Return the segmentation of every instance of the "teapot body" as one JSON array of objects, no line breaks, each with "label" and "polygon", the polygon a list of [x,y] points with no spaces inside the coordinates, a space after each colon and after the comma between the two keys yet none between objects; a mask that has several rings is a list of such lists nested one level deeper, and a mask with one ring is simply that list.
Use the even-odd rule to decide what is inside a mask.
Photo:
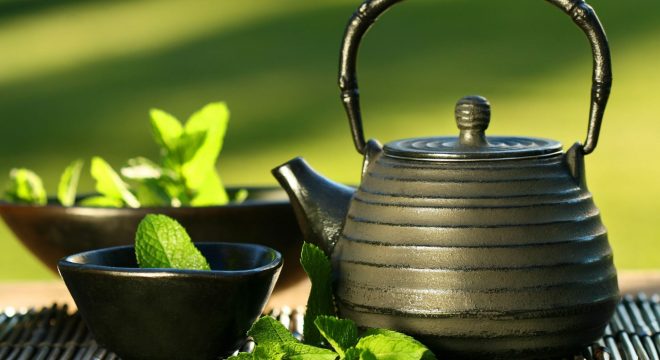
[{"label": "teapot body", "polygon": [[341,315],[356,321],[359,326],[392,328],[412,335],[442,354],[456,353],[469,358],[540,358],[567,354],[600,337],[618,302],[617,279],[606,231],[592,197],[580,177],[575,178],[565,154],[555,154],[544,158],[472,161],[410,161],[380,153],[366,167],[361,184],[351,201],[343,229],[331,255],[337,272],[336,299]]}]

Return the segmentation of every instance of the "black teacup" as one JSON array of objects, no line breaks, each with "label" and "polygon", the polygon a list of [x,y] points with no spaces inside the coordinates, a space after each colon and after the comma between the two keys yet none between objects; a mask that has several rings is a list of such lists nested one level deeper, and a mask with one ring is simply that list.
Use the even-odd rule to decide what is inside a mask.
[{"label": "black teacup", "polygon": [[126,360],[135,359],[214,359],[231,354],[245,342],[247,330],[262,312],[276,282],[282,266],[282,257],[279,252],[261,245],[237,243],[196,243],[197,247],[207,259],[211,267],[211,271],[168,269],[142,269],[137,266],[133,245],[89,251],[66,257],[59,261],[58,268],[82,316],[98,343]]}]

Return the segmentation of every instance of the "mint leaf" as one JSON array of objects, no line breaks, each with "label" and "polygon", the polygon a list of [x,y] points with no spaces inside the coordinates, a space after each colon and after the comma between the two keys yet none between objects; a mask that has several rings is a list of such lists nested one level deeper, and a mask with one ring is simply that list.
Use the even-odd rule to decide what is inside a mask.
[{"label": "mint leaf", "polygon": [[340,356],[341,358],[345,357],[346,350],[356,345],[358,341],[358,330],[356,325],[353,321],[346,319],[341,319],[331,316],[318,316],[314,322],[320,333]]},{"label": "mint leaf", "polygon": [[377,359],[369,350],[365,349],[364,349],[351,348],[346,351],[346,354],[344,358],[346,360],[377,360]]},{"label": "mint leaf", "polygon": [[233,201],[234,203],[239,204],[243,202],[248,198],[249,194],[248,190],[246,189],[240,189],[235,195]]},{"label": "mint leaf", "polygon": [[188,163],[197,155],[201,148],[205,143],[208,135],[208,131],[200,130],[201,131],[190,132],[192,133],[184,132],[178,140],[177,148],[178,154],[178,160],[180,165],[183,166]]},{"label": "mint leaf", "polygon": [[256,360],[281,360],[285,359],[285,354],[278,344],[274,344],[267,346],[261,346],[257,345],[253,352],[253,358]]},{"label": "mint leaf", "polygon": [[152,131],[155,140],[161,147],[162,152],[166,155],[170,153],[176,152],[179,137],[183,134],[183,128],[180,122],[175,117],[164,111],[157,109],[151,109],[150,112]]},{"label": "mint leaf", "polygon": [[219,176],[215,171],[215,167],[213,170],[207,172],[207,176],[200,186],[195,192],[195,194],[191,201],[191,205],[196,206],[204,206],[223,205],[227,204],[229,200],[224,187]]},{"label": "mint leaf", "polygon": [[173,202],[166,189],[160,184],[159,180],[149,179],[145,179],[138,182],[134,185],[135,195],[142,207],[160,207],[175,206],[175,202]]},{"label": "mint leaf", "polygon": [[62,206],[69,207],[74,205],[78,185],[83,164],[83,160],[79,159],[73,162],[66,168],[61,176],[58,188],[58,199]]},{"label": "mint leaf", "polygon": [[[402,333],[387,329],[376,328],[372,328],[367,330],[363,335],[364,337],[372,335],[383,335],[397,341],[405,341],[414,343],[421,347],[425,347],[422,343],[412,337]],[[435,356],[429,349],[422,358],[424,360],[435,360]]]},{"label": "mint leaf", "polygon": [[[305,324],[313,324],[316,318],[321,315],[328,315],[332,316],[336,315],[332,292],[332,272],[330,260],[320,248],[310,243],[304,243],[302,249],[300,263],[307,274],[311,282],[311,289],[304,318]],[[303,335],[305,343],[317,346],[321,345],[322,339],[319,329],[314,326],[305,326]]]},{"label": "mint leaf", "polygon": [[47,196],[41,178],[31,170],[23,168],[15,168],[10,171],[10,180],[5,196],[7,200],[14,203],[36,205],[45,205],[47,202]]},{"label": "mint leaf", "polygon": [[373,354],[377,360],[418,360],[435,359],[435,357],[428,348],[412,338],[402,334],[394,335],[390,334],[383,334],[369,335],[361,338],[355,348],[362,350],[367,350]]},{"label": "mint leaf", "polygon": [[254,323],[248,333],[258,345],[262,345],[279,344],[291,342],[296,343],[298,342],[288,329],[287,329],[276,319],[270,316],[264,316]]},{"label": "mint leaf", "polygon": [[112,198],[104,196],[93,196],[86,198],[82,199],[79,203],[80,206],[89,207],[98,207],[115,208],[119,208],[123,207],[124,203],[121,199]]},{"label": "mint leaf", "polygon": [[127,161],[127,166],[120,169],[121,173],[125,178],[133,180],[154,179],[158,179],[165,175],[164,174],[165,170],[161,168],[158,164],[146,158],[142,157],[135,157],[137,158],[132,158]]},{"label": "mint leaf", "polygon": [[135,249],[138,263],[141,268],[169,268],[199,270],[210,270],[210,267],[204,257],[194,245],[184,228],[175,220],[163,215],[148,214],[140,223],[136,232]]},{"label": "mint leaf", "polygon": [[254,352],[254,359],[276,359],[299,360],[336,360],[337,354],[332,351],[300,343],[293,336],[281,323],[274,318],[269,316],[264,316],[255,322],[247,334],[253,338],[257,345]]},{"label": "mint leaf", "polygon": [[191,116],[185,125],[184,130],[186,134],[193,134],[205,131],[206,135],[204,141],[192,157],[183,164],[182,172],[187,184],[188,188],[195,190],[201,187],[207,177],[207,173],[211,171],[215,172],[215,165],[222,148],[229,119],[229,111],[225,103],[221,102],[217,102],[208,104]]},{"label": "mint leaf", "polygon": [[96,181],[96,190],[107,198],[121,199],[128,207],[136,208],[140,207],[140,203],[128,189],[127,185],[123,182],[119,176],[106,161],[99,157],[92,158],[91,171],[91,175]]},{"label": "mint leaf", "polygon": [[190,158],[191,158],[203,142],[206,135],[205,133],[190,135],[185,132],[181,123],[173,116],[159,109],[152,109],[150,112],[151,117],[152,131],[154,138],[160,147],[164,166],[178,174],[181,173],[183,164]]},{"label": "mint leaf", "polygon": [[335,360],[338,354],[330,350],[308,345],[300,343],[296,341],[297,342],[289,342],[281,344],[280,347],[285,354],[285,359],[290,360]]}]

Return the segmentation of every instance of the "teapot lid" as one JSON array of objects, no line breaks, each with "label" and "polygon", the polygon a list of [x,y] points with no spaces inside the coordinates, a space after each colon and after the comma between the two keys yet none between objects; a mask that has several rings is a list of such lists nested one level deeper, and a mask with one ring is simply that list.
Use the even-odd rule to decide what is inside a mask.
[{"label": "teapot lid", "polygon": [[458,101],[455,110],[455,118],[461,134],[457,137],[429,137],[406,139],[390,142],[384,146],[384,151],[387,156],[415,160],[446,161],[452,161],[499,160],[551,156],[562,152],[562,143],[548,139],[528,137],[497,136],[485,137],[485,131],[489,126],[491,110],[488,100],[480,96],[466,96]]}]

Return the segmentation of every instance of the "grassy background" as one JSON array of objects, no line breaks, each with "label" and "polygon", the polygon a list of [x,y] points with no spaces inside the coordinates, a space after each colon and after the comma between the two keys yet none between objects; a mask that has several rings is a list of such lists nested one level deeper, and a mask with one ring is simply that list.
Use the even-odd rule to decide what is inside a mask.
[{"label": "grassy background", "polygon": [[[11,167],[24,166],[39,172],[52,194],[61,171],[72,159],[100,155],[118,168],[126,158],[142,155],[155,158],[157,154],[149,133],[147,110],[156,106],[183,118],[210,101],[226,100],[233,114],[219,169],[227,184],[274,184],[268,169],[300,154],[321,172],[336,180],[357,183],[361,160],[353,148],[336,87],[338,48],[346,21],[359,2],[354,0],[301,1],[297,0],[196,1],[194,7],[185,1],[89,1],[0,0],[0,174],[7,174]],[[592,58],[584,36],[567,17],[543,1],[491,0],[450,1],[410,0],[388,13],[367,36],[360,55],[360,75],[366,135],[385,142],[406,137],[456,133],[453,117],[453,103],[463,95],[476,93],[489,97],[494,109],[489,133],[550,137],[569,145],[585,137]],[[607,30],[613,51],[615,82],[598,149],[587,158],[588,182],[609,229],[617,266],[624,268],[660,267],[658,220],[660,216],[660,127],[658,101],[660,43],[660,3],[656,0],[633,0],[626,2],[591,0]],[[36,279],[52,277],[0,223],[0,279]],[[89,190],[93,187],[86,179],[81,188]]]}]

